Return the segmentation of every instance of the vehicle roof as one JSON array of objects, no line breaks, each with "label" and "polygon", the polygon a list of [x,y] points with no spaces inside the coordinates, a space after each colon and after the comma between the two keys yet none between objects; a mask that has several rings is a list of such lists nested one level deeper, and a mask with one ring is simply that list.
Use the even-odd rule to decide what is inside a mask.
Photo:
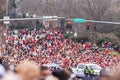
[{"label": "vehicle roof", "polygon": [[96,65],[98,64],[88,63],[90,64],[85,64],[88,65]]},{"label": "vehicle roof", "polygon": [[49,67],[54,67],[52,66],[57,67],[60,65],[56,64],[50,64]]},{"label": "vehicle roof", "polygon": [[[88,65],[86,66],[92,65],[96,65],[98,64],[92,63],[80,63],[77,65]],[[99,66],[100,65],[98,65],[98,66]]]},{"label": "vehicle roof", "polygon": [[89,66],[97,66],[101,69],[102,69],[98,64],[90,63],[79,63],[78,66],[80,65]]},{"label": "vehicle roof", "polygon": [[83,64],[81,65],[85,65],[85,63],[79,63],[78,65]]}]

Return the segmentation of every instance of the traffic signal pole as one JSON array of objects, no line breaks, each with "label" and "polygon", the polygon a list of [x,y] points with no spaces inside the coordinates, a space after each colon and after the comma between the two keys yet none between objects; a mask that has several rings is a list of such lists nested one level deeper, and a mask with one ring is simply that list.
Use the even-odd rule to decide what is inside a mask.
[{"label": "traffic signal pole", "polygon": [[80,23],[87,23],[85,22],[95,23],[108,24],[120,25],[120,22],[116,22],[104,21],[100,21],[92,20],[88,20],[80,18],[76,18],[78,19],[66,19],[68,20]]},{"label": "traffic signal pole", "polygon": [[[9,0],[6,0],[6,14],[4,15],[8,16],[9,10]],[[5,24],[7,33],[8,35],[8,26],[9,28],[8,24]]]},{"label": "traffic signal pole", "polygon": [[44,18],[40,17],[42,18],[19,18],[7,19],[0,19],[0,22],[5,21],[18,21],[31,20],[49,20],[56,19],[60,19],[64,17],[51,18]]},{"label": "traffic signal pole", "polygon": [[87,22],[96,23],[108,24],[112,24],[119,25],[120,23],[120,22],[115,22],[103,21],[98,21],[90,20],[86,20]]},{"label": "traffic signal pole", "polygon": [[[87,20],[79,18],[77,21],[74,20],[76,19],[65,19],[67,20],[77,22],[80,23],[84,23],[88,22],[92,23],[96,23],[109,24],[113,24],[120,25],[120,22],[115,22],[103,21],[89,20]],[[31,20],[45,20],[49,19],[47,20],[52,19],[63,19],[64,17],[50,18],[45,18],[39,17],[41,18],[20,18],[6,19],[0,19],[0,22],[5,21],[18,21]]]},{"label": "traffic signal pole", "polygon": [[[86,22],[92,23],[96,23],[103,24],[107,24],[120,25],[120,22],[115,22],[103,21],[90,20],[87,20],[83,18],[77,18],[73,19],[68,19],[71,21],[73,21],[79,23],[88,23]],[[97,26],[95,26],[95,30],[93,31],[95,31],[94,36],[94,42],[96,43],[97,34],[96,30]]]},{"label": "traffic signal pole", "polygon": [[6,17],[8,14],[8,6],[9,0],[6,0]]}]

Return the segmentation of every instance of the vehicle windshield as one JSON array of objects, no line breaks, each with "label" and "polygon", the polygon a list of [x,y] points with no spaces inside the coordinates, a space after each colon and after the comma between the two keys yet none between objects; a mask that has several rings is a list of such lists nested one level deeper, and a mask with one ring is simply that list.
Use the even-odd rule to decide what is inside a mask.
[{"label": "vehicle windshield", "polygon": [[78,69],[84,69],[84,65],[80,65],[79,64]]},{"label": "vehicle windshield", "polygon": [[95,65],[88,65],[90,69],[91,67],[95,70],[100,70],[102,68],[100,66],[93,64]]}]

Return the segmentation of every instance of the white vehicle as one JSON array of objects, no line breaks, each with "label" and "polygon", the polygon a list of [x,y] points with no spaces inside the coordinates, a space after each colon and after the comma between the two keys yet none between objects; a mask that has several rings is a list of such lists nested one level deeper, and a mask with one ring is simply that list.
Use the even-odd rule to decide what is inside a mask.
[{"label": "white vehicle", "polygon": [[76,76],[77,77],[85,77],[84,71],[87,66],[90,70],[91,66],[94,71],[94,75],[96,75],[96,76],[100,74],[100,72],[102,69],[99,65],[95,64],[89,64],[91,63],[87,64],[82,63],[78,64],[79,65],[75,68],[72,68],[73,72]]},{"label": "white vehicle", "polygon": [[54,70],[59,69],[60,69],[62,68],[58,65],[60,64],[53,64],[55,63],[51,64],[48,66],[49,68]]}]

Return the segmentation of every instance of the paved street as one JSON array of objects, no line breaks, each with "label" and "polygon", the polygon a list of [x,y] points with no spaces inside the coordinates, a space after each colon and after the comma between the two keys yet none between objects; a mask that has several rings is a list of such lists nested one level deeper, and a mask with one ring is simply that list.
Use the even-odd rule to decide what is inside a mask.
[{"label": "paved street", "polygon": [[98,77],[94,76],[93,77],[89,76],[91,77],[85,77],[81,79],[78,80],[98,80]]}]

